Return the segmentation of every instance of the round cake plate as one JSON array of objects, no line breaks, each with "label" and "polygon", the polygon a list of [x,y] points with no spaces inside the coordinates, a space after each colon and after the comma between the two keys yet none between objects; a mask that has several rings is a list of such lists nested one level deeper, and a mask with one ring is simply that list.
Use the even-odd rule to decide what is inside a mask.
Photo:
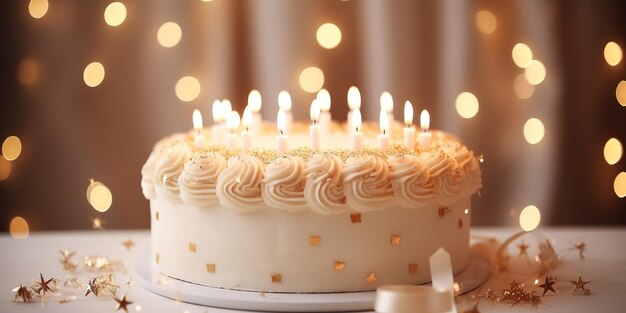
[{"label": "round cake plate", "polygon": [[[152,268],[149,253],[138,259],[135,268],[136,276],[143,287],[150,291],[165,297],[189,303],[213,307],[250,311],[295,312],[330,312],[369,311],[373,310],[376,295],[376,291],[362,292],[334,293],[267,293],[252,291],[233,290],[206,286],[188,282],[165,276]],[[478,287],[488,278],[490,265],[488,260],[481,255],[473,253],[470,258],[470,263],[467,269],[454,277],[454,281],[458,283],[461,294],[470,291]]]}]

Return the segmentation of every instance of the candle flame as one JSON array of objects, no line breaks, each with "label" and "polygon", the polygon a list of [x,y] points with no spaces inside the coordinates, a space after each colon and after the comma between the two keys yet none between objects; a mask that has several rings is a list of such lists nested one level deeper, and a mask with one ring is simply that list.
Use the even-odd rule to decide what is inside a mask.
[{"label": "candle flame", "polygon": [[227,128],[232,132],[239,128],[240,124],[240,116],[238,112],[236,111],[231,111],[227,119]]},{"label": "candle flame", "polygon": [[214,100],[213,104],[212,105],[212,113],[213,121],[216,123],[220,122],[224,120],[224,118],[222,115],[222,103],[218,100]]},{"label": "candle flame", "polygon": [[387,113],[383,110],[380,111],[379,120],[379,125],[381,133],[382,134],[387,134],[389,130],[389,124],[388,117]]},{"label": "candle flame", "polygon": [[255,89],[250,91],[248,98],[248,106],[250,107],[252,112],[256,113],[260,111],[262,104],[262,98],[260,92]]},{"label": "candle flame", "polygon": [[286,113],[281,108],[278,112],[277,117],[277,127],[279,131],[281,134],[285,134],[286,132]]},{"label": "candle flame", "polygon": [[420,117],[420,124],[421,128],[423,131],[427,131],[429,129],[430,123],[430,116],[428,111],[426,110],[422,110]]},{"label": "candle flame", "polygon": [[325,89],[320,89],[317,94],[316,99],[318,100],[319,106],[321,111],[327,112],[330,110],[331,104],[331,98],[329,92]]},{"label": "candle flame", "polygon": [[223,120],[223,121],[227,121],[232,111],[232,105],[230,100],[226,99],[225,99],[221,101],[222,105],[221,115]]},{"label": "candle flame", "polygon": [[393,100],[392,95],[388,92],[386,91],[381,94],[380,99],[380,104],[381,110],[383,110],[387,112],[387,113],[391,113],[393,110]]},{"label": "candle flame", "polygon": [[311,104],[310,111],[310,117],[313,123],[313,124],[317,124],[317,122],[319,119],[321,109],[319,103],[318,99],[314,99]]},{"label": "candle flame", "polygon": [[202,130],[202,115],[198,109],[194,109],[193,112],[192,117],[191,115],[193,122],[193,128],[198,132]]},{"label": "candle flame", "polygon": [[244,110],[242,115],[241,122],[242,126],[247,130],[249,129],[252,123],[253,118],[252,113],[253,110],[249,104]]},{"label": "candle flame", "polygon": [[361,97],[359,89],[355,86],[351,86],[348,91],[347,95],[347,99],[350,110],[360,109],[361,103]]},{"label": "candle flame", "polygon": [[361,117],[361,113],[359,108],[355,108],[353,111],[352,116],[352,124],[355,129],[355,132],[358,133],[361,127],[362,118]]},{"label": "candle flame", "polygon": [[411,125],[413,121],[413,116],[414,112],[413,111],[413,107],[410,101],[407,100],[405,103],[404,112],[404,120],[406,127],[411,127]]},{"label": "candle flame", "polygon": [[292,100],[290,95],[286,90],[285,92],[284,90],[279,93],[278,98],[278,103],[280,110],[287,112],[291,111],[292,105]]}]

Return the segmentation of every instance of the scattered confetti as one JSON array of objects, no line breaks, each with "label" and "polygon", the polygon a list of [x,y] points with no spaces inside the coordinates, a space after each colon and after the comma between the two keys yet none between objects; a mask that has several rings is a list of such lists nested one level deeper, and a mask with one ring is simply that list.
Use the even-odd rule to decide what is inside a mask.
[{"label": "scattered confetti", "polygon": [[129,239],[123,242],[122,243],[123,247],[124,246],[129,252],[131,248],[135,245],[133,241],[129,238]]},{"label": "scattered confetti", "polygon": [[588,280],[583,280],[580,273],[579,275],[578,273],[578,277],[576,281],[571,281],[569,282],[576,286],[574,288],[572,294],[574,294],[579,290],[580,290],[584,293],[582,294],[588,295],[590,294],[590,290],[586,288],[586,284],[590,283],[590,281]]},{"label": "scattered confetti", "polygon": [[20,286],[13,289],[13,291],[15,295],[13,302],[17,302],[21,298],[24,303],[32,302],[33,301],[32,296],[32,294],[28,288],[21,285]]},{"label": "scattered confetti", "polygon": [[127,307],[129,305],[133,303],[134,302],[127,301],[126,296],[125,294],[121,299],[114,298],[117,303],[117,306],[116,311],[118,311],[121,309],[122,309],[126,312],[128,312]]},{"label": "scattered confetti", "polygon": [[546,276],[545,278],[545,282],[538,287],[543,288],[543,291],[542,296],[545,296],[548,291],[552,291],[552,292],[556,293],[556,291],[553,287],[553,285],[557,283],[559,281],[557,279],[552,277]]}]

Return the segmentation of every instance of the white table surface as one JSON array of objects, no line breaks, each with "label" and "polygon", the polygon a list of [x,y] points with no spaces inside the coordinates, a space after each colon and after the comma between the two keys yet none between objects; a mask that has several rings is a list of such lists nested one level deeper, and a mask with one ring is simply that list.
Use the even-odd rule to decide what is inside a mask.
[{"label": "white table surface", "polygon": [[[21,283],[27,285],[42,272],[45,278],[54,277],[63,280],[65,275],[59,262],[59,250],[66,248],[77,252],[75,260],[80,262],[85,255],[99,255],[124,262],[129,274],[115,274],[122,291],[133,304],[129,306],[129,312],[137,312],[137,305],[141,306],[141,312],[235,312],[228,310],[203,307],[167,299],[145,290],[134,280],[127,287],[125,283],[132,273],[135,259],[149,251],[149,231],[95,231],[31,233],[28,239],[13,239],[5,233],[0,236],[0,312],[115,312],[116,302],[108,296],[95,297],[91,295],[84,297],[84,290],[60,289],[64,295],[50,298],[43,303],[13,303],[12,289]],[[626,228],[542,228],[542,234],[554,241],[557,252],[566,250],[576,242],[583,241],[587,243],[586,261],[580,261],[574,250],[561,258],[563,262],[555,274],[561,281],[557,286],[558,294],[544,297],[543,302],[537,309],[528,304],[511,308],[508,304],[493,304],[484,301],[478,306],[481,312],[626,312]],[[592,283],[586,285],[593,291],[591,296],[571,296],[572,287],[567,280],[575,280],[579,272]],[[517,230],[510,228],[475,228],[471,229],[473,235],[494,237],[502,241]],[[130,237],[136,243],[129,252],[120,244]],[[61,304],[59,299],[74,295],[78,296],[69,303]],[[85,283],[90,274],[80,274],[80,281]]]}]

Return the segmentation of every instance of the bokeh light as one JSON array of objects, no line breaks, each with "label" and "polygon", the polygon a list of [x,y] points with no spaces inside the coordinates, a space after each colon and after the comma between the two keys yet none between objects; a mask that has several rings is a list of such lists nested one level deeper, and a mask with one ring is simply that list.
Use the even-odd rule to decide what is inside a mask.
[{"label": "bokeh light", "polygon": [[455,104],[456,110],[459,115],[464,118],[468,119],[474,117],[478,113],[479,109],[479,104],[478,100],[475,95],[469,92],[462,92],[456,97]]},{"label": "bokeh light", "polygon": [[540,119],[535,118],[531,118],[525,123],[523,133],[524,131],[524,136],[527,142],[531,144],[536,144],[540,142],[543,138],[545,133],[545,129],[543,124]]},{"label": "bokeh light", "polygon": [[623,152],[623,147],[621,143],[618,139],[614,138],[610,138],[606,143],[603,151],[605,160],[608,164],[613,165],[617,163],[621,159]]},{"label": "bokeh light", "polygon": [[320,90],[323,86],[324,82],[324,75],[321,69],[314,67],[306,67],[301,73],[299,77],[299,83],[301,88],[306,92],[311,93],[315,93]]},{"label": "bokeh light", "polygon": [[83,74],[83,78],[86,85],[90,87],[95,87],[101,84],[105,76],[105,71],[104,67],[101,63],[97,62],[92,62],[86,66]]},{"label": "bokeh light", "polygon": [[10,234],[12,238],[17,239],[23,239],[28,238],[29,234],[29,226],[27,221],[23,218],[19,216],[16,216],[11,219],[9,227]]},{"label": "bokeh light", "polygon": [[512,57],[514,62],[518,67],[522,68],[526,68],[530,63],[533,59],[533,55],[532,51],[529,46],[523,43],[517,43],[512,50]]},{"label": "bokeh light", "polygon": [[126,17],[127,13],[126,8],[124,4],[120,2],[111,2],[106,8],[104,14],[104,18],[106,23],[111,26],[117,26],[121,25],[124,21]]},{"label": "bokeh light", "polygon": [[520,73],[515,79],[513,84],[513,88],[515,93],[518,98],[523,99],[527,99],[531,97],[534,93],[535,89],[535,86],[529,83],[526,78],[524,73]]},{"label": "bokeh light", "polygon": [[626,195],[626,172],[620,172],[616,177],[614,181],[614,191],[616,195],[620,198],[624,198]]},{"label": "bokeh light", "polygon": [[520,226],[523,230],[528,232],[533,230],[539,225],[541,218],[541,214],[538,208],[534,205],[530,205],[525,207],[520,214],[519,218],[519,222]]},{"label": "bokeh light", "polygon": [[12,168],[11,162],[7,160],[4,156],[0,155],[0,181],[4,181],[5,180],[10,176]]},{"label": "bokeh light", "polygon": [[199,96],[201,89],[200,83],[195,77],[191,76],[187,76],[180,78],[177,82],[175,86],[175,92],[178,98],[183,101],[188,102],[195,100]]},{"label": "bokeh light", "polygon": [[618,102],[621,106],[626,106],[626,81],[623,81],[622,79],[616,88],[616,98]]},{"label": "bokeh light", "polygon": [[14,161],[20,156],[22,148],[21,140],[16,136],[8,136],[4,141],[2,145],[2,154],[5,159],[9,161]]},{"label": "bokeh light", "polygon": [[529,83],[533,85],[537,85],[544,81],[546,75],[546,71],[545,67],[542,62],[536,60],[532,60],[525,69],[525,76]]},{"label": "bokeh light", "polygon": [[609,65],[614,66],[618,65],[621,61],[623,56],[621,47],[616,43],[612,41],[606,44],[604,50],[604,57],[606,61]]},{"label": "bokeh light", "polygon": [[18,66],[17,75],[18,80],[22,85],[27,86],[33,85],[39,81],[40,73],[39,64],[35,60],[28,58],[21,60]]},{"label": "bokeh light", "polygon": [[100,212],[106,212],[110,207],[112,203],[112,194],[108,187],[101,183],[93,180],[91,180],[89,185],[87,189],[87,197],[88,201],[92,206],[96,210]]},{"label": "bokeh light", "polygon": [[481,33],[490,34],[496,31],[497,25],[497,20],[494,14],[489,11],[483,10],[476,13],[475,20],[476,26]]},{"label": "bokeh light", "polygon": [[166,22],[160,26],[157,32],[157,39],[160,45],[168,48],[176,46],[180,41],[182,37],[182,31],[180,27],[177,23],[173,22]]},{"label": "bokeh light", "polygon": [[42,17],[47,13],[49,6],[49,4],[47,0],[31,0],[29,3],[29,12],[32,17],[38,19]]},{"label": "bokeh light", "polygon": [[317,41],[322,48],[330,49],[335,48],[341,41],[342,36],[340,28],[336,25],[332,23],[325,23],[320,26],[317,31],[316,35]]}]

